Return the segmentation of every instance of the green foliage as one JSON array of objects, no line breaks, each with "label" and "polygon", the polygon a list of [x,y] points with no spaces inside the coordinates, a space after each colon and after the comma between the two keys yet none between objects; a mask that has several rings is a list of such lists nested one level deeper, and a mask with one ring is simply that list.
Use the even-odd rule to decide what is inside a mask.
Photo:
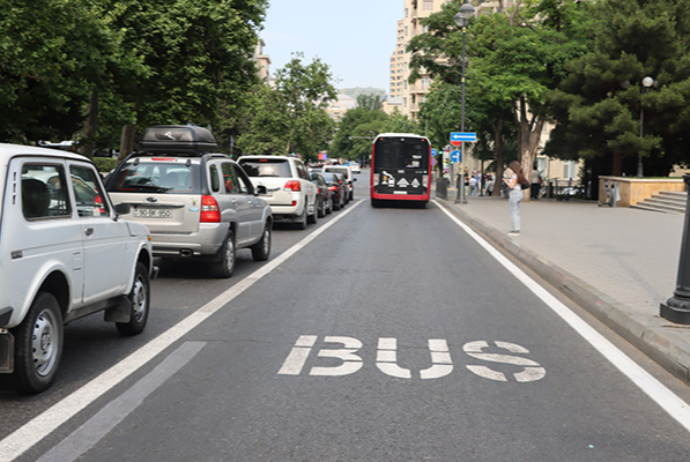
[{"label": "green foliage", "polygon": [[386,113],[379,109],[369,109],[365,107],[356,107],[345,112],[345,113],[339,124],[338,130],[328,150],[329,158],[343,158],[352,160],[368,158],[371,152],[373,139],[377,134],[388,131],[386,125],[388,117]]},{"label": "green foliage", "polygon": [[[638,154],[651,159],[645,163],[645,173],[666,175],[674,163],[688,164],[690,157],[687,151],[687,134],[690,130],[690,15],[690,2],[686,0],[658,0],[654,2],[639,0],[598,1],[590,6],[590,51],[581,57],[570,61],[565,68],[569,75],[552,94],[558,126],[546,147],[546,153],[566,158],[611,156],[613,162],[611,172],[635,174]],[[645,93],[640,82],[646,76],[651,76],[657,81],[654,87]],[[644,138],[640,138],[640,112],[644,107]],[[626,167],[625,156],[632,160]]]},{"label": "green foliage", "polygon": [[108,158],[94,157],[92,160],[96,166],[99,172],[106,173],[111,171],[116,168],[118,163],[118,159]]},{"label": "green foliage", "polygon": [[332,78],[329,67],[318,58],[305,66],[302,62],[303,54],[295,54],[290,62],[283,68],[277,71],[275,88],[270,88],[262,84],[256,85],[251,92],[251,96],[239,109],[240,116],[237,121],[239,132],[238,147],[243,153],[255,155],[285,155],[294,152],[301,154],[305,159],[316,159],[318,152],[326,147],[333,134],[334,124],[325,110],[328,102],[336,97],[336,91],[331,82]]},{"label": "green foliage", "polygon": [[373,94],[361,94],[356,97],[357,103],[357,107],[364,108],[370,110],[380,110],[385,100],[381,95]]}]

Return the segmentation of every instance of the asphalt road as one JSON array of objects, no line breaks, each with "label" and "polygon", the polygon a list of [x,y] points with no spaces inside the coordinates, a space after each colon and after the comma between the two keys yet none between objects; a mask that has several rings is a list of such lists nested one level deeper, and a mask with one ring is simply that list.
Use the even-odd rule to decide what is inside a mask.
[{"label": "asphalt road", "polygon": [[[92,317],[69,325],[66,331],[66,350],[56,385],[42,395],[27,397],[0,393],[0,461],[18,432],[46,432],[16,460],[93,461],[154,460],[177,461],[663,461],[689,460],[690,442],[687,430],[655,401],[654,389],[644,391],[571,327],[543,300],[465,232],[433,202],[425,209],[390,208],[372,209],[367,198],[367,177],[358,175],[356,201],[303,232],[276,225],[271,260],[265,264],[252,262],[247,251],[230,281],[211,278],[202,266],[185,264],[166,265],[153,286],[153,311],[145,333],[135,338],[120,339],[112,326]],[[688,399],[688,390],[614,336],[610,339],[682,398]],[[140,355],[175,325],[187,327],[147,359],[135,364],[130,355]],[[101,392],[88,399],[80,389],[94,386],[92,380],[121,363],[120,380],[102,378]],[[52,421],[41,417],[53,404],[58,408]]]}]

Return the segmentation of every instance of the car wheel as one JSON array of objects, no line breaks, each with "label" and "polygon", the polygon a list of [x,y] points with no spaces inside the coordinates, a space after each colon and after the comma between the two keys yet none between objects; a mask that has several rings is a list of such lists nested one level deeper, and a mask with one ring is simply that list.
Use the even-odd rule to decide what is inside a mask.
[{"label": "car wheel", "polygon": [[307,226],[307,206],[305,201],[305,204],[303,208],[303,211],[299,218],[295,223],[297,229],[301,230],[305,230]]},{"label": "car wheel", "polygon": [[352,190],[349,194],[349,201],[353,201],[354,199],[354,195]]},{"label": "car wheel", "polygon": [[271,233],[272,227],[270,222],[266,224],[262,237],[258,243],[251,247],[252,257],[255,261],[264,261],[268,260],[270,254],[272,237]]},{"label": "car wheel", "polygon": [[229,230],[228,234],[220,250],[220,260],[215,263],[214,267],[214,271],[219,278],[227,278],[231,277],[234,271],[236,263],[236,250],[233,231]]},{"label": "car wheel", "polygon": [[309,224],[316,224],[317,222],[318,209],[316,201],[316,198],[315,201],[313,210],[313,214],[309,215],[308,214],[307,220]]},{"label": "car wheel", "polygon": [[48,292],[39,292],[33,302],[23,322],[11,331],[15,338],[15,368],[11,378],[12,388],[23,393],[39,393],[49,387],[57,371],[62,353],[64,329],[62,315],[56,298]]},{"label": "car wheel", "polygon": [[130,317],[130,321],[125,323],[116,323],[116,327],[120,334],[128,336],[138,335],[143,331],[146,325],[148,317],[150,304],[150,282],[147,268],[142,262],[137,262],[132,290],[128,296],[132,306]]},{"label": "car wheel", "polygon": [[326,212],[327,214],[331,214],[333,211],[333,200],[331,196],[328,200],[328,208]]},{"label": "car wheel", "polygon": [[333,204],[333,210],[337,211],[341,209],[341,201],[339,197],[337,202],[334,201]]},{"label": "car wheel", "polygon": [[323,199],[324,198],[320,198],[319,202],[318,213],[318,218],[322,218],[325,217],[326,213],[326,204]]},{"label": "car wheel", "polygon": [[381,206],[381,200],[371,199],[371,205],[373,208],[377,208]]}]

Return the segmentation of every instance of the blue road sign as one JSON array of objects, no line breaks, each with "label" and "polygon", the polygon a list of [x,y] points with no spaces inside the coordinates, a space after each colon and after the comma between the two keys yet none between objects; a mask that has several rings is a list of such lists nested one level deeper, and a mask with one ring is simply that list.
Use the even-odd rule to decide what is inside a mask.
[{"label": "blue road sign", "polygon": [[437,150],[432,148],[431,151],[431,156],[434,157],[438,154],[438,151]]},{"label": "blue road sign", "polygon": [[477,138],[475,133],[474,133],[452,132],[450,138],[451,143],[456,142],[476,142]]},{"label": "blue road sign", "polygon": [[451,154],[450,158],[452,163],[457,163],[461,161],[461,151],[459,150],[454,150]]},{"label": "blue road sign", "polygon": [[431,166],[436,166],[438,162],[436,158],[432,158],[431,161]]}]

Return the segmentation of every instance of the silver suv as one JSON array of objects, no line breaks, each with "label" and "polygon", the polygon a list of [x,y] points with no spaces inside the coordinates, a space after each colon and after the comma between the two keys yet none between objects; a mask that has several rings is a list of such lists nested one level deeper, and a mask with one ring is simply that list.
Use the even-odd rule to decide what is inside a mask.
[{"label": "silver suv", "polygon": [[264,261],[269,258],[273,217],[269,205],[257,195],[263,190],[254,187],[242,168],[225,154],[208,153],[216,148],[215,140],[209,131],[201,127],[181,126],[155,126],[147,129],[142,136],[141,145],[144,151],[130,155],[107,179],[106,187],[114,203],[124,203],[131,206],[131,212],[126,218],[146,225],[151,231],[154,256],[165,258],[192,258],[209,262],[218,277],[230,277],[235,269],[237,249],[250,248],[255,261]]},{"label": "silver suv", "polygon": [[124,221],[119,217],[127,212],[127,206],[113,207],[104,190],[99,173],[87,158],[71,153],[56,150],[6,144],[0,144],[0,267],[0,382],[3,387],[31,393],[41,392],[51,384],[59,365],[63,348],[63,325],[95,312],[105,312],[105,320],[116,323],[117,329],[124,335],[135,335],[142,332],[147,322],[150,306],[150,281],[155,275],[149,232],[144,225]]}]

